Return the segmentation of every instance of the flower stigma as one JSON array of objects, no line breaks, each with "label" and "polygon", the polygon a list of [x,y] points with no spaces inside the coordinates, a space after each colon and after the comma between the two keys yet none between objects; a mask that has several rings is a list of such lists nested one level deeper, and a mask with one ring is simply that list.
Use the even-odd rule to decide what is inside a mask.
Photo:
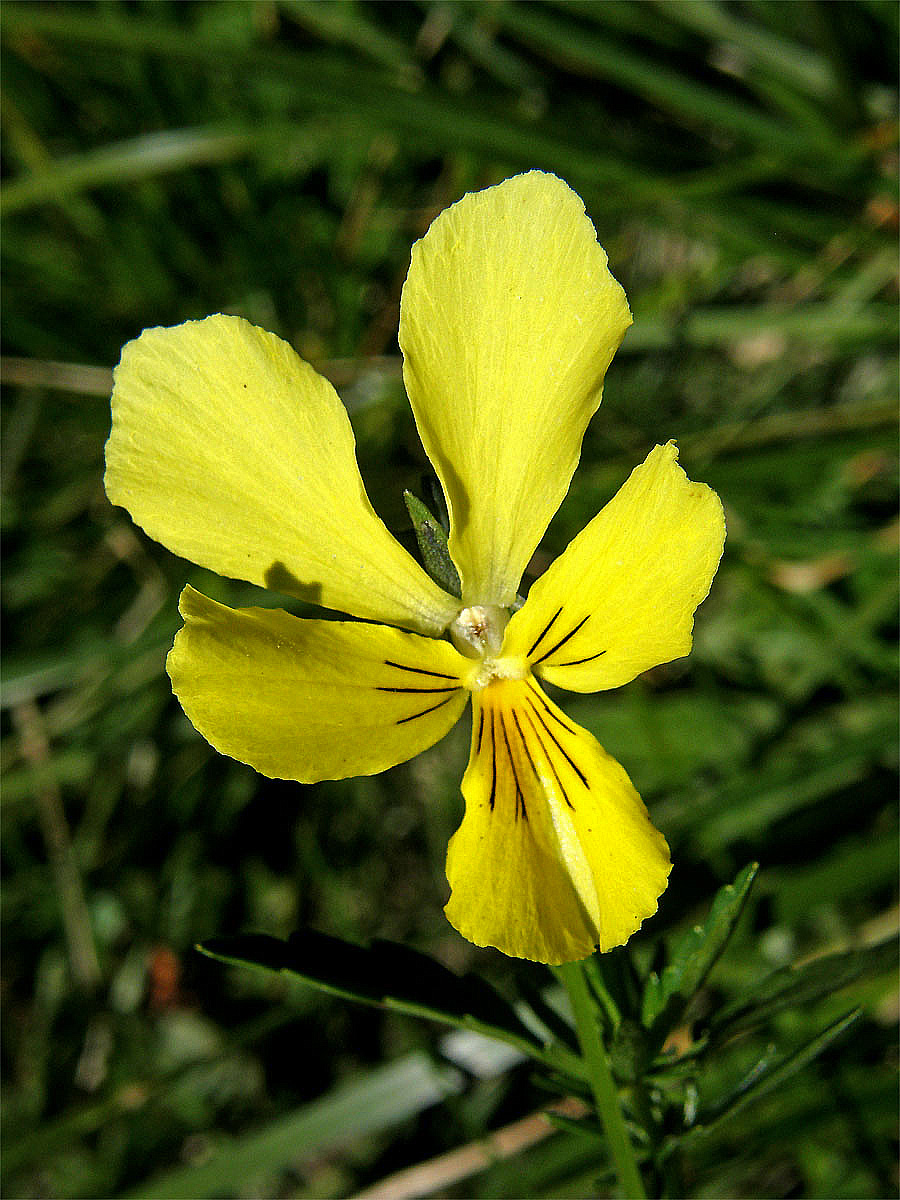
[{"label": "flower stigma", "polygon": [[507,609],[494,605],[474,605],[463,608],[449,627],[450,636],[454,646],[468,658],[483,658],[498,654],[502,645],[504,631],[509,620],[509,613]]},{"label": "flower stigma", "polygon": [[463,608],[449,627],[450,638],[456,648],[467,658],[477,660],[465,684],[472,690],[479,690],[487,686],[495,679],[522,679],[527,672],[527,663],[519,656],[501,656],[505,630],[510,618],[510,612],[505,608],[494,605],[474,605]]}]

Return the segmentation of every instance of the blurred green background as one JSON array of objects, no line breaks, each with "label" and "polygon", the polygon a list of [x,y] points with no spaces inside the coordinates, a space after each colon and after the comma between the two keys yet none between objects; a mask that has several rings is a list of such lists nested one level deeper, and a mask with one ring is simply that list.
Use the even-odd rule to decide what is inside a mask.
[{"label": "blurred green background", "polygon": [[[300,0],[3,4],[3,527],[4,531],[3,860],[4,1191],[9,1197],[345,1196],[535,1113],[546,1097],[523,1066],[500,1059],[448,1073],[441,1029],[324,997],[300,984],[227,969],[191,949],[203,937],[255,929],[281,936],[305,926],[350,939],[395,938],[508,987],[531,968],[465,944],[443,920],[445,843],[460,819],[467,722],[431,752],[380,777],[311,787],[268,781],[211,751],[173,702],[163,667],[184,582],[235,604],[256,602],[253,588],[220,580],[166,553],[106,502],[101,483],[111,365],[141,328],[227,310],[279,333],[335,381],[351,413],[370,497],[392,529],[407,530],[401,488],[421,491],[428,468],[403,396],[396,340],[399,295],[412,241],[458,196],[533,166],[558,172],[581,194],[636,314],[583,447],[582,467],[533,567],[539,570],[600,507],[655,442],[677,438],[688,475],[716,487],[726,506],[730,540],[711,596],[699,612],[694,653],[613,693],[566,699],[566,706],[626,767],[672,846],[675,869],[658,917],[634,940],[638,956],[656,934],[689,926],[745,861],[759,859],[762,874],[739,934],[701,998],[709,1012],[772,968],[897,936],[896,587],[897,4],[694,0],[362,3]],[[779,1012],[722,1060],[725,1074],[858,1002],[866,1013],[852,1037],[694,1149],[685,1182],[691,1196],[880,1197],[896,1193],[896,977],[885,971],[801,1012]],[[396,1195],[579,1196],[599,1194],[594,1146],[560,1131],[474,1175]]]}]

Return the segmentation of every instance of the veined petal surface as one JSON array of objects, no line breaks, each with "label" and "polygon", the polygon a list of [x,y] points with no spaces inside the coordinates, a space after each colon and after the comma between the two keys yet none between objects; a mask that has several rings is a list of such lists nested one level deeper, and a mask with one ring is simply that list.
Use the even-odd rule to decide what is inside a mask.
[{"label": "veined petal surface", "polygon": [[677,462],[678,449],[673,442],[654,448],[611,500],[532,586],[524,606],[513,616],[506,631],[503,653],[525,657],[537,674],[564,689],[590,692],[620,686],[649,668],[686,655],[691,648],[694,611],[708,593],[722,554],[725,535],[724,515],[719,497],[707,485],[691,482]]},{"label": "veined petal surface", "polygon": [[222,574],[274,588],[359,617],[376,619],[433,634],[443,630],[458,608],[390,534],[369,504],[356,463],[354,438],[347,414],[332,386],[299,358],[287,343],[235,316],[218,315],[172,328],[151,328],[125,347],[115,375],[112,431],[106,447],[106,490],[111,502],[124,506],[148,534],[182,556]]},{"label": "veined petal surface", "polygon": [[399,340],[404,356],[404,377],[423,445],[441,481],[451,515],[450,552],[461,576],[463,603],[511,605],[523,571],[566,492],[578,460],[585,427],[600,403],[604,374],[632,319],[623,290],[609,272],[607,259],[579,197],[558,178],[535,170],[464,198],[437,217],[424,237],[413,246],[411,267],[402,294]]},{"label": "veined petal surface", "polygon": [[368,623],[300,619],[278,609],[229,609],[189,587],[183,591],[179,607],[185,622],[166,661],[173,689],[193,725],[217,750],[250,765],[265,776],[309,782],[377,773],[414,756],[438,741],[458,719],[469,697],[459,678],[470,666],[448,642]]},{"label": "veined petal surface", "polygon": [[655,910],[670,870],[669,850],[621,766],[585,731],[569,720],[531,679],[496,680],[474,696],[471,759],[462,784],[466,805],[464,818],[448,849],[447,874],[452,891],[445,913],[456,929],[474,944],[495,947],[508,955],[554,964],[573,961],[624,943]]}]

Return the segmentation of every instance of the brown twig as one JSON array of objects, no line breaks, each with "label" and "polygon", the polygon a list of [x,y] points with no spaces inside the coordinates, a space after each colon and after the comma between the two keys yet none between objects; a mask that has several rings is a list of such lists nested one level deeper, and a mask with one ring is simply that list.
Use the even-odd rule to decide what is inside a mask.
[{"label": "brown twig", "polygon": [[545,1111],[554,1112],[573,1120],[585,1115],[589,1110],[579,1099],[567,1098],[548,1106],[548,1110],[535,1113],[491,1133],[482,1139],[394,1174],[356,1195],[352,1200],[411,1200],[432,1195],[480,1172],[495,1163],[512,1157],[542,1141],[556,1131],[545,1115]]},{"label": "brown twig", "polygon": [[112,372],[110,368],[47,360],[4,356],[0,362],[0,380],[3,384],[42,388],[93,396],[108,396],[112,389]]},{"label": "brown twig", "polygon": [[12,719],[19,737],[22,756],[38,773],[35,789],[35,797],[39,820],[60,904],[72,975],[76,983],[88,992],[100,983],[101,973],[80,873],[73,851],[70,834],[59,788],[46,771],[50,758],[50,748],[40,711],[33,701],[27,700],[12,707]]}]

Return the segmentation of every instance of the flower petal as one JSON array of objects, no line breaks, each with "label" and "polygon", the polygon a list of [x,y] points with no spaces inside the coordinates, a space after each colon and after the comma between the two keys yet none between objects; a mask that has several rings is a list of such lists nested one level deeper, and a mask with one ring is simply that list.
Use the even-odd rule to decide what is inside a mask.
[{"label": "flower petal", "polygon": [[719,497],[706,485],[690,481],[677,462],[678,449],[673,442],[655,448],[610,501],[531,588],[524,606],[513,616],[506,631],[503,654],[524,656],[538,675],[556,685],[574,691],[593,691],[620,686],[649,668],[686,655],[691,649],[694,611],[708,593],[722,553],[725,534],[724,515]]},{"label": "flower petal", "polygon": [[473,733],[471,759],[462,784],[467,810],[448,850],[447,873],[452,892],[445,914],[462,935],[476,944],[494,946],[509,955],[554,964],[571,961],[624,943],[655,910],[670,870],[668,848],[623,769],[585,730],[570,722],[531,679],[495,681],[473,697]]},{"label": "flower petal", "polygon": [[402,295],[399,341],[404,355],[404,378],[424,447],[441,480],[451,514],[450,552],[461,576],[463,603],[511,605],[524,569],[571,482],[586,425],[600,403],[604,374],[632,318],[623,291],[608,270],[607,259],[579,197],[554,175],[533,171],[481,192],[468,195],[440,215],[413,249],[410,271]]},{"label": "flower petal", "polygon": [[106,449],[106,489],[111,502],[124,506],[148,534],[182,556],[225,575],[268,586],[348,613],[435,633],[446,627],[459,605],[437,587],[391,535],[370,506],[355,461],[354,438],[346,412],[333,388],[283,341],[237,317],[220,315],[170,328],[151,328],[125,347],[115,375],[112,430]]},{"label": "flower petal", "polygon": [[307,782],[376,773],[410,758],[440,740],[459,718],[469,697],[458,676],[469,665],[448,642],[367,623],[299,619],[283,611],[257,608],[231,610],[189,587],[183,591],[179,608],[185,621],[166,663],[175,693],[193,725],[217,750],[252,766],[264,775]]}]

